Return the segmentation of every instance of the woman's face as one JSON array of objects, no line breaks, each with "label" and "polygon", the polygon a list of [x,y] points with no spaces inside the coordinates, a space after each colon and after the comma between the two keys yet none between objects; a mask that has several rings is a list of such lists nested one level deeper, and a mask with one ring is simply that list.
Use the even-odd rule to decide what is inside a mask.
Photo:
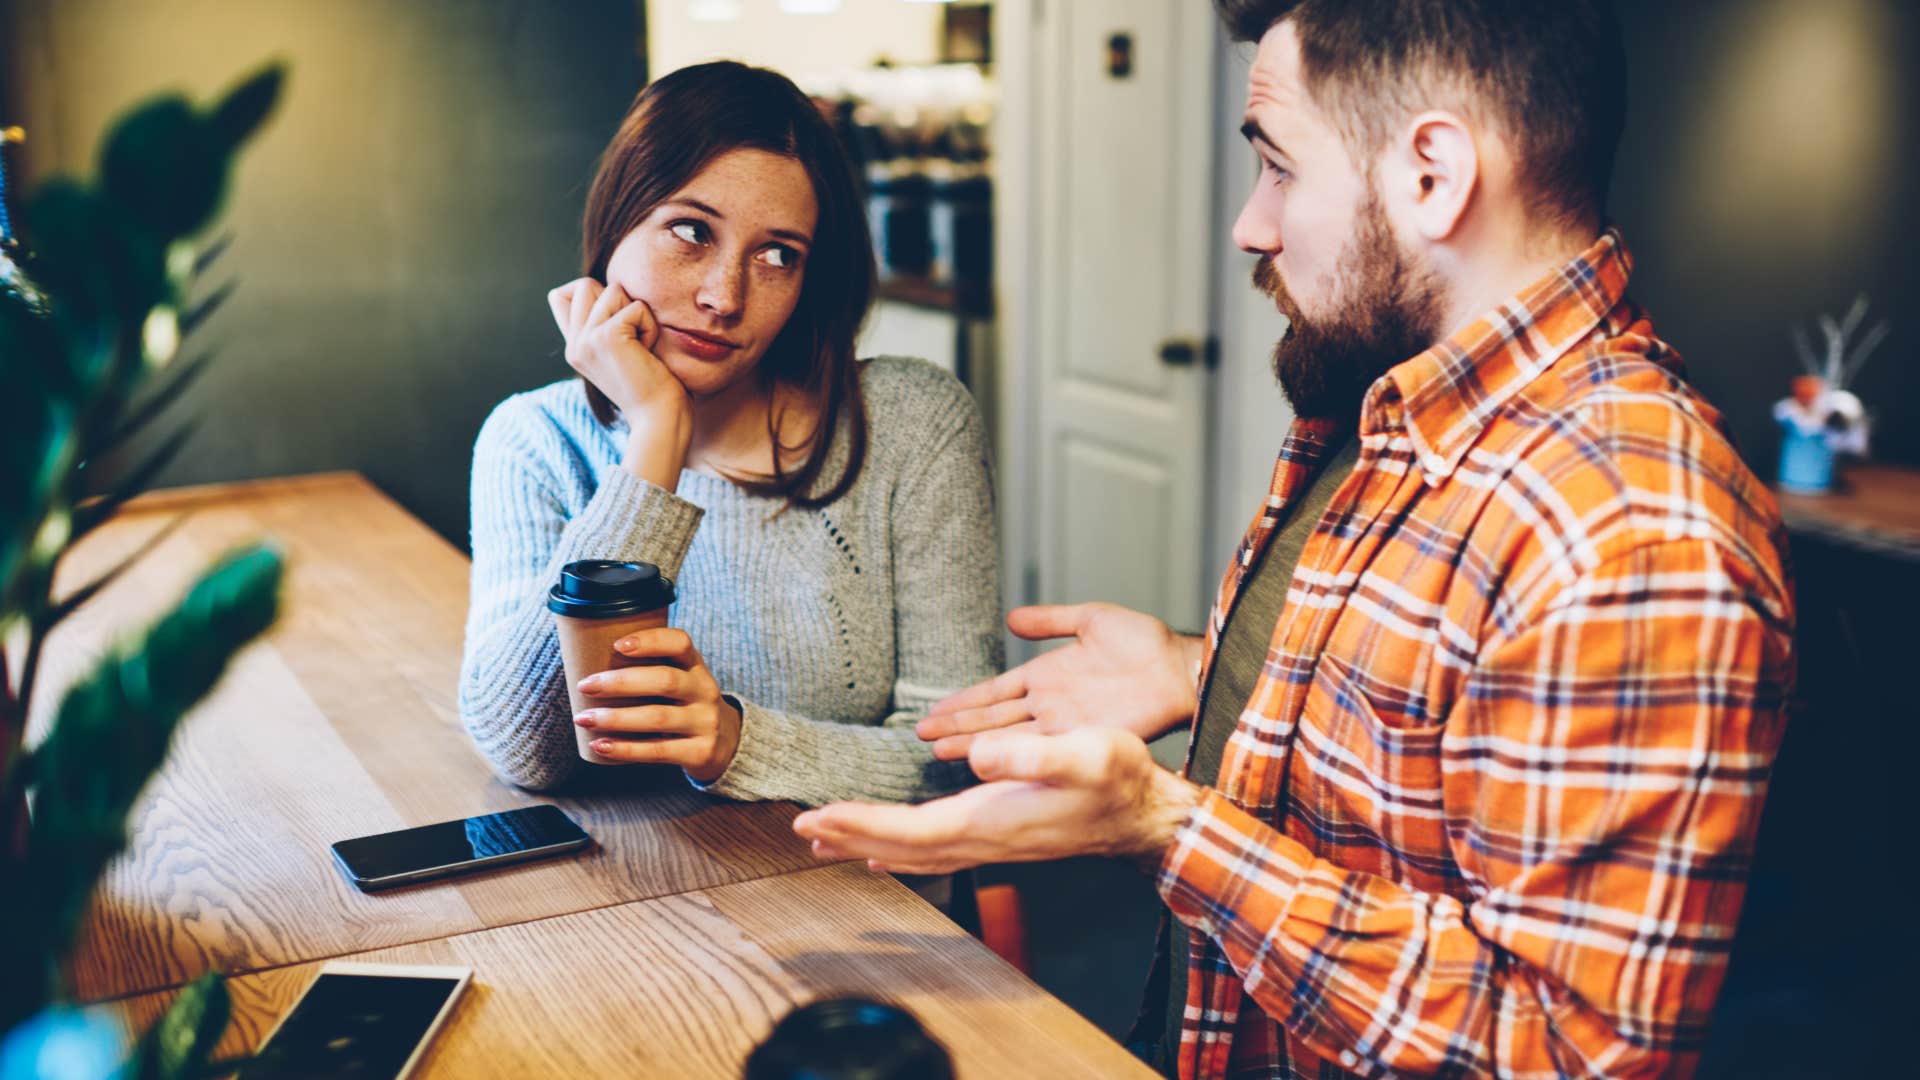
[{"label": "woman's face", "polygon": [[710,396],[727,388],[753,369],[788,321],[800,296],[806,260],[818,218],[818,203],[805,168],[792,158],[756,149],[736,149],[721,154],[656,208],[618,244],[608,263],[607,283],[648,304],[662,327],[654,352],[694,396]]}]

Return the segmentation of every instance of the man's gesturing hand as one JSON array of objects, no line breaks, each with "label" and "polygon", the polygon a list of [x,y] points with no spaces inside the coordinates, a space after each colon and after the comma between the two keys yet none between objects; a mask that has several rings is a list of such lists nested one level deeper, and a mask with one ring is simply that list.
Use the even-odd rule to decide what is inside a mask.
[{"label": "man's gesturing hand", "polygon": [[1008,727],[1053,734],[1087,726],[1121,729],[1148,740],[1191,718],[1198,702],[1194,668],[1200,653],[1200,639],[1176,634],[1155,617],[1111,604],[1093,603],[1069,606],[1037,606],[1014,609],[1006,619],[1012,632],[1030,641],[1072,636],[1075,641],[935,704],[916,727],[920,738],[934,742],[934,755],[944,761],[966,758],[975,733]]},{"label": "man's gesturing hand", "polygon": [[975,741],[969,763],[985,783],[955,795],[915,806],[839,802],[799,815],[792,825],[822,859],[865,858],[872,869],[911,873],[947,873],[987,863],[1048,860],[1083,854],[1099,854],[1157,861],[1200,796],[1200,789],[1155,764],[1140,737],[1110,728],[1088,728],[1056,736],[1022,733],[990,733]]}]

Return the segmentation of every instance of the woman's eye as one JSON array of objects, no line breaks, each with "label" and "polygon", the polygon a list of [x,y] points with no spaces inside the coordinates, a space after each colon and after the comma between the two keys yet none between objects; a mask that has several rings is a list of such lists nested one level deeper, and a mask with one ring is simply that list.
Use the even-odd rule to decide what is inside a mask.
[{"label": "woman's eye", "polygon": [[708,231],[705,225],[697,221],[681,220],[669,224],[669,230],[677,237],[686,242],[693,244],[704,244],[708,238]]},{"label": "woman's eye", "polygon": [[799,260],[798,252],[793,248],[780,245],[776,245],[765,249],[762,253],[763,260],[778,268],[790,269],[797,265]]},{"label": "woman's eye", "polygon": [[1285,169],[1262,157],[1261,162],[1261,172],[1275,184],[1282,183],[1290,178],[1290,173]]}]

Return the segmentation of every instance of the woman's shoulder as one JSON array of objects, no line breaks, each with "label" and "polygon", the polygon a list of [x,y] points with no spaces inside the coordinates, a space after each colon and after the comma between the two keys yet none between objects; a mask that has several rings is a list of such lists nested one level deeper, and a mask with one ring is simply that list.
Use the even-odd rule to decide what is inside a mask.
[{"label": "woman's shoulder", "polygon": [[924,359],[900,356],[880,356],[861,362],[862,389],[867,408],[870,428],[876,435],[902,430],[919,439],[934,434],[929,430],[979,421],[979,409],[970,391],[952,373]]},{"label": "woman's shoulder", "polygon": [[515,472],[531,472],[569,478],[568,484],[585,482],[618,456],[612,434],[595,419],[580,379],[564,379],[548,385],[510,395],[495,406],[485,420],[476,439],[474,453],[476,471],[504,469]]},{"label": "woman's shoulder", "polygon": [[544,441],[557,435],[569,442],[577,442],[600,425],[593,415],[580,379],[564,379],[541,387],[512,394],[494,406],[481,428],[481,440],[496,439]]}]

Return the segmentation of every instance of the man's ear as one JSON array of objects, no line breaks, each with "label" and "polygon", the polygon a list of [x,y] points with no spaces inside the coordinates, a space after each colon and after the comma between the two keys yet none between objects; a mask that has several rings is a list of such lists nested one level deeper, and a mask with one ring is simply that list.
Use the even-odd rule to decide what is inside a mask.
[{"label": "man's ear", "polygon": [[1389,199],[1401,202],[1402,219],[1428,242],[1443,242],[1455,234],[1480,182],[1480,157],[1471,130],[1458,115],[1443,111],[1427,111],[1411,119],[1389,163]]}]

